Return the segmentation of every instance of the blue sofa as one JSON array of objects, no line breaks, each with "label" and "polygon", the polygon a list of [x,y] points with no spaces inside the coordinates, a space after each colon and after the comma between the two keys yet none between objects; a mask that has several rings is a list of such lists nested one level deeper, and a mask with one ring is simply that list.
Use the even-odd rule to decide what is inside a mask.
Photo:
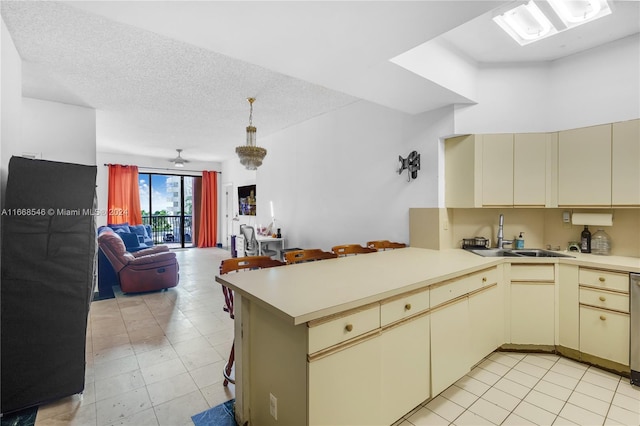
[{"label": "blue sofa", "polygon": [[123,240],[128,251],[130,252],[152,247],[154,244],[152,237],[151,225],[129,225],[127,222],[122,224],[109,224],[98,228],[98,235],[106,231],[112,231],[119,235]]}]

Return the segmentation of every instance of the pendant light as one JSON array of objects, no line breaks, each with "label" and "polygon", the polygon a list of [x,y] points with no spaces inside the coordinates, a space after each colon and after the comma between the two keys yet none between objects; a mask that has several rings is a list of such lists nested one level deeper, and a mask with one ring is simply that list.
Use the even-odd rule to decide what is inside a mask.
[{"label": "pendant light", "polygon": [[253,103],[256,98],[249,98],[247,99],[250,104],[249,126],[246,127],[246,145],[236,147],[236,152],[240,159],[241,164],[245,166],[249,170],[256,170],[261,165],[263,160],[267,153],[267,149],[257,146],[256,145],[256,128],[252,124]]}]

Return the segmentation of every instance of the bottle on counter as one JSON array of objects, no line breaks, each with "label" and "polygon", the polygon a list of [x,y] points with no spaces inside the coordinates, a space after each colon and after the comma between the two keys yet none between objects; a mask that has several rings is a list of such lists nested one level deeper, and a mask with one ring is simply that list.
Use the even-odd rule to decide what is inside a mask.
[{"label": "bottle on counter", "polygon": [[587,225],[585,225],[584,229],[581,234],[581,244],[580,248],[582,253],[591,253],[591,234],[589,230]]},{"label": "bottle on counter", "polygon": [[524,241],[523,232],[520,232],[519,236],[516,239],[515,249],[524,249]]},{"label": "bottle on counter", "polygon": [[608,234],[601,229],[597,229],[599,230],[593,234],[592,239],[591,246],[592,254],[603,255],[610,255],[611,249],[611,240]]}]

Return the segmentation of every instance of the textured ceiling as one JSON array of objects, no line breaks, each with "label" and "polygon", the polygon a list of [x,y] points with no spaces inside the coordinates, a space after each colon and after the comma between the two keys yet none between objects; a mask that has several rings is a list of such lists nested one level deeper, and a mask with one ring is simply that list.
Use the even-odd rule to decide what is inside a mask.
[{"label": "textured ceiling", "polygon": [[593,47],[638,30],[638,4],[622,6],[625,16],[609,20],[609,25],[578,33],[560,47],[547,44],[545,56],[528,55],[490,25],[491,11],[506,1],[315,1],[277,2],[211,1],[103,1],[70,2],[2,0],[0,11],[23,61],[23,95],[96,108],[98,151],[175,158],[175,148],[183,148],[183,158],[218,161],[234,156],[234,147],[244,143],[249,108],[246,97],[256,97],[254,120],[260,138],[313,117],[363,99],[409,113],[416,113],[455,103],[464,103],[470,100],[390,62],[391,58],[442,35],[473,62],[542,60]]},{"label": "textured ceiling", "polygon": [[23,95],[88,106],[98,110],[98,150],[106,152],[128,152],[136,154],[175,157],[175,148],[184,148],[184,157],[205,160],[220,160],[233,151],[233,147],[244,143],[244,128],[248,123],[249,105],[245,98],[252,95],[258,99],[254,105],[254,121],[260,136],[353,102],[355,98],[238,60],[127,25],[122,24],[64,5],[52,2],[2,2],[2,14],[23,60]]}]

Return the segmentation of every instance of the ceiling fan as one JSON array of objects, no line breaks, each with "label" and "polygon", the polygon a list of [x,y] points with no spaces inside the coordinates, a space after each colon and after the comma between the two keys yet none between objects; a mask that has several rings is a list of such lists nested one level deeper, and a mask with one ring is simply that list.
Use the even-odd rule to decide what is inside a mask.
[{"label": "ceiling fan", "polygon": [[169,160],[169,161],[173,162],[175,167],[184,167],[185,163],[188,163],[189,161],[181,157],[181,152],[184,150],[180,149],[176,149],[177,153],[178,151],[178,155],[176,158]]}]

